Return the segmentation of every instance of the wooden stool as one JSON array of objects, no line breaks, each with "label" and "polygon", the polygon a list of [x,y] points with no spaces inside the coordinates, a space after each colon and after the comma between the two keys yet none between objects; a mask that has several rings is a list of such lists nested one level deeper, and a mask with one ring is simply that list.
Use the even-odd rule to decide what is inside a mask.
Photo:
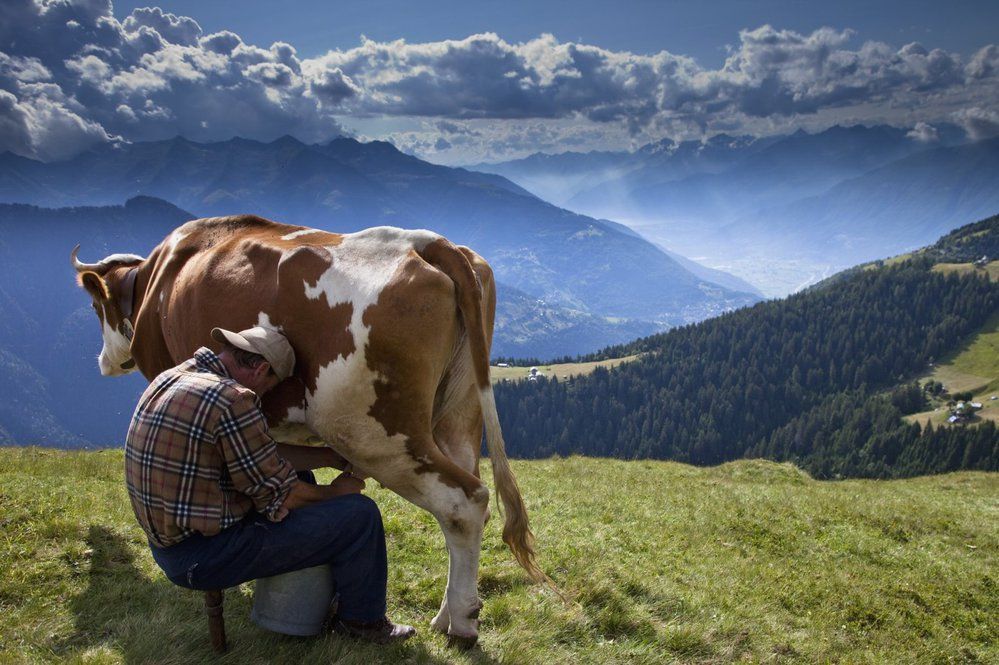
[{"label": "wooden stool", "polygon": [[224,654],[227,650],[227,643],[225,631],[223,612],[224,590],[213,590],[204,592],[205,611],[208,621],[209,634],[212,648],[216,654]]}]

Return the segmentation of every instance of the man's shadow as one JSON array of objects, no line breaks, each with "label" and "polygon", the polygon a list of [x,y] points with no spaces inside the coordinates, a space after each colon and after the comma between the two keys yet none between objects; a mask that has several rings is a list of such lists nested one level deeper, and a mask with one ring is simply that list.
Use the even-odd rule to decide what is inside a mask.
[{"label": "man's shadow", "polygon": [[195,636],[188,626],[193,623],[202,624],[200,607],[201,595],[179,589],[163,577],[150,579],[137,565],[135,554],[123,535],[103,525],[90,525],[86,539],[89,552],[89,569],[82,569],[79,574],[87,576],[87,585],[84,591],[68,601],[75,618],[75,632],[57,647],[57,651],[77,651],[105,647],[120,652],[128,663],[179,661],[185,656],[197,658],[198,651],[197,636],[204,642],[201,652],[205,658],[211,655],[205,624],[203,635]]},{"label": "man's shadow", "polygon": [[[75,617],[75,632],[54,647],[57,654],[66,655],[104,648],[121,653],[125,663],[252,662],[327,662],[343,660],[371,663],[407,661],[448,664],[452,659],[429,652],[424,644],[412,641],[390,647],[366,645],[334,638],[290,638],[265,631],[250,622],[251,599],[231,588],[225,595],[225,619],[230,651],[218,657],[211,651],[202,593],[177,587],[161,575],[147,576],[137,564],[134,552],[123,535],[103,525],[90,525],[86,541],[90,552],[89,570],[81,570],[79,574],[87,576],[87,588],[68,602]],[[496,663],[495,659],[478,649],[469,652],[469,660],[474,663]],[[429,628],[423,625],[419,631],[425,636]]]}]

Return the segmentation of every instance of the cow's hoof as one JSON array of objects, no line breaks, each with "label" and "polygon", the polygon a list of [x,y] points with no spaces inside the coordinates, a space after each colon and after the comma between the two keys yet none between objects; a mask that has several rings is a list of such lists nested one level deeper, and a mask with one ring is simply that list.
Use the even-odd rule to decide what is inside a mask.
[{"label": "cow's hoof", "polygon": [[439,614],[430,622],[431,629],[442,634],[447,634],[450,626],[450,617],[446,614],[443,615]]},{"label": "cow's hoof", "polygon": [[468,636],[464,636],[452,634],[449,634],[447,643],[449,647],[457,649],[462,651],[472,649],[477,643],[478,635]]}]

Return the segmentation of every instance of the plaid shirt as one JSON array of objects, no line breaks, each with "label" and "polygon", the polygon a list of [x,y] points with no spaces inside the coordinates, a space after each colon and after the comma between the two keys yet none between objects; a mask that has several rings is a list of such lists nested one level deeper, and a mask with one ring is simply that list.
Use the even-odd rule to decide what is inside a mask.
[{"label": "plaid shirt", "polygon": [[163,548],[175,544],[195,533],[211,536],[244,518],[253,509],[272,518],[297,479],[291,464],[278,456],[255,393],[233,380],[216,354],[203,346],[186,362],[159,375],[144,392],[133,415],[126,441],[126,483],[135,515],[153,545]]}]

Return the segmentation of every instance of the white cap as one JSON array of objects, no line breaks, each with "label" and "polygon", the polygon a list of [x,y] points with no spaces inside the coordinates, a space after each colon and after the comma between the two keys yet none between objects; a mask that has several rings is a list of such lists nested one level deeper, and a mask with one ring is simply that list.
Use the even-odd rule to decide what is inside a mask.
[{"label": "white cap", "polygon": [[274,329],[260,326],[255,326],[237,333],[216,327],[211,332],[212,338],[221,343],[226,343],[249,352],[263,356],[267,361],[279,379],[283,380],[291,376],[295,365],[295,354],[287,338],[280,332]]}]

